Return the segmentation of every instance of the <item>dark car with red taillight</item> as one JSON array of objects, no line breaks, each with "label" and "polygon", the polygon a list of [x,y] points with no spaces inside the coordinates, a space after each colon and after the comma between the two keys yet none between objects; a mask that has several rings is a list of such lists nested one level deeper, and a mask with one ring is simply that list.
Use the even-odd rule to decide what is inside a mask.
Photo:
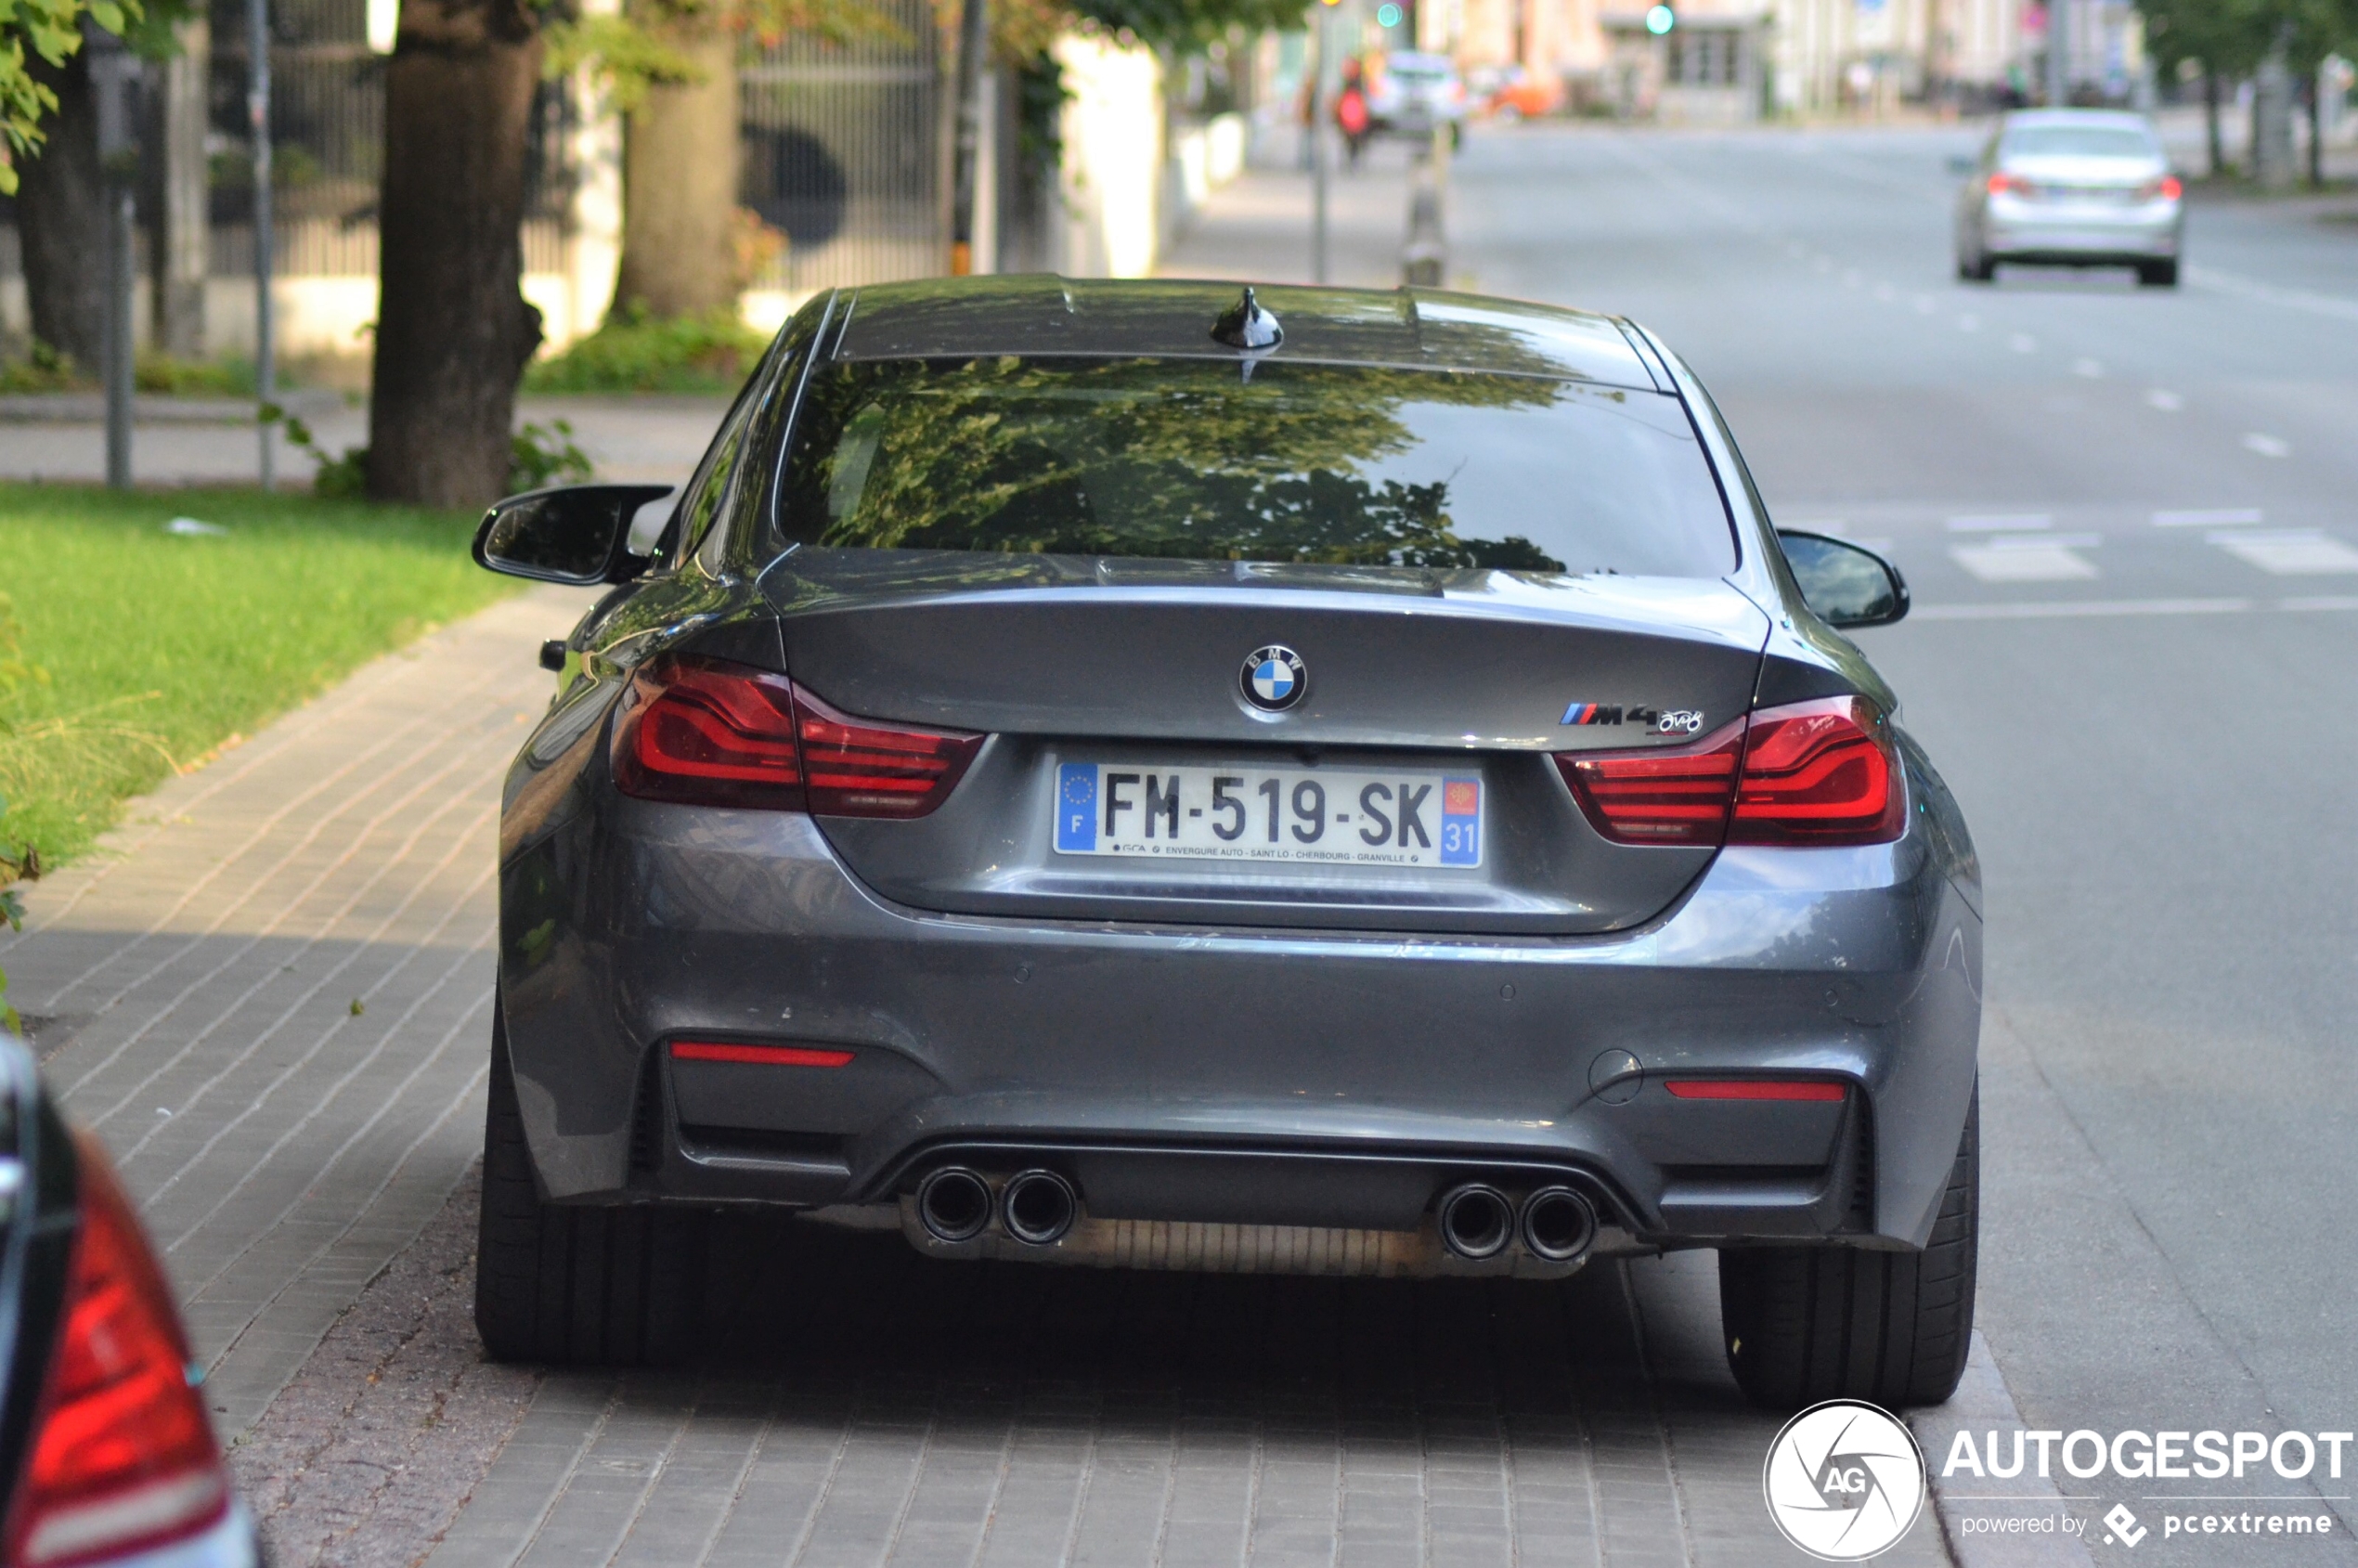
[{"label": "dark car with red taillight", "polygon": [[14,1568],[251,1568],[259,1554],[251,1521],[235,1496],[196,1382],[199,1379],[171,1291],[133,1207],[95,1137],[67,1127],[45,1093],[29,1050],[0,1036],[0,1473],[9,1477],[0,1562]]},{"label": "dark car with red taillight", "polygon": [[1659,338],[1624,318],[1463,294],[1001,277],[843,290],[813,299],[780,332],[644,554],[630,544],[648,488],[590,486],[511,499],[485,518],[475,557],[496,571],[608,589],[566,641],[558,692],[507,779],[477,1324],[496,1356],[618,1364],[691,1352],[715,1213],[751,1205],[900,1233],[947,1268],[978,1259],[1147,1269],[1561,1278],[1600,1256],[1717,1250],[1729,1360],[1761,1403],[1939,1401],[1963,1371],[1976,1256],[1979,878],[1963,815],[1849,631],[1899,620],[1910,603],[1898,571],[1855,543],[1774,527],[1711,398]]}]

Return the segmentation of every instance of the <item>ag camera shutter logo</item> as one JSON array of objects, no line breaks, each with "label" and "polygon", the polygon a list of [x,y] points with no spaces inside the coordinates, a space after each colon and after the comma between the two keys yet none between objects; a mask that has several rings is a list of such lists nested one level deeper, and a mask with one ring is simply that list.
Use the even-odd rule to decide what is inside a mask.
[{"label": "ag camera shutter logo", "polygon": [[1772,1442],[1764,1469],[1764,1497],[1773,1523],[1794,1546],[1821,1562],[1861,1562],[1884,1552],[1905,1536],[1921,1513],[1926,1495],[1926,1465],[1912,1435],[1903,1424],[1880,1408],[1859,1402],[1839,1400],[1818,1405],[1791,1419]]}]

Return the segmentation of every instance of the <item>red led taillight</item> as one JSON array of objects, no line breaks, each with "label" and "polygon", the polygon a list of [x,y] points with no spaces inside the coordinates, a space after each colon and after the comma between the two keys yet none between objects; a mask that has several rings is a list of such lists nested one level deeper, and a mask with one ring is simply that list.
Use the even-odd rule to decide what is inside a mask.
[{"label": "red led taillight", "polygon": [[1743,727],[1739,721],[1691,745],[1639,752],[1603,754],[1559,753],[1554,758],[1593,825],[1606,837],[1621,843],[1716,847],[1724,840],[1730,804],[1742,756]]},{"label": "red led taillight", "polygon": [[1860,697],[1820,699],[1757,712],[1749,719],[1743,770],[1728,841],[1736,845],[1859,845],[1895,841],[1905,829],[1905,790],[1888,724]]},{"label": "red led taillight", "polygon": [[32,1446],[6,1525],[8,1568],[55,1568],[161,1547],[212,1527],[228,1508],[229,1489],[207,1417],[191,1383],[189,1356],[169,1290],[133,1211],[94,1140],[78,1138],[80,1227],[72,1246],[60,1325],[35,1420]]},{"label": "red led taillight", "polygon": [[1672,1096],[1685,1099],[1796,1102],[1840,1102],[1846,1097],[1846,1087],[1838,1082],[1820,1080],[1671,1080],[1664,1085]]},{"label": "red led taillight", "polygon": [[660,655],[634,673],[615,731],[613,755],[616,784],[628,796],[675,802],[816,812],[827,815],[912,818],[926,815],[946,798],[980,746],[983,735],[880,723],[842,714],[782,676],[720,660],[691,655]]},{"label": "red led taillight", "polygon": [[2183,186],[2178,176],[2171,175],[2159,177],[2140,188],[2138,194],[2141,199],[2148,201],[2156,200],[2179,201],[2183,194]]},{"label": "red led taillight", "polygon": [[1864,699],[1840,696],[1764,709],[1691,745],[1639,752],[1556,754],[1555,760],[1592,825],[1605,837],[1625,844],[1835,846],[1871,844],[1897,840],[1905,829],[1905,790],[1888,726]]},{"label": "red led taillight", "polygon": [[1987,187],[1988,192],[1992,195],[2011,194],[2028,197],[2033,194],[2034,188],[2030,181],[2020,175],[2003,172],[1995,172],[1988,176]]}]

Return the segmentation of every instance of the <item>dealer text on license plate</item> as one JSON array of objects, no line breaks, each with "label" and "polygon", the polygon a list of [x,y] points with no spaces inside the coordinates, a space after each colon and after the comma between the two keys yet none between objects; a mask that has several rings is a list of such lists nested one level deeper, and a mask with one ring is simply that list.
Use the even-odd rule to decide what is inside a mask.
[{"label": "dealer text on license plate", "polygon": [[1371,771],[1160,766],[1068,762],[1058,765],[1055,847],[1059,853],[1408,866],[1478,867],[1483,863],[1484,806],[1480,777],[1416,770]]}]

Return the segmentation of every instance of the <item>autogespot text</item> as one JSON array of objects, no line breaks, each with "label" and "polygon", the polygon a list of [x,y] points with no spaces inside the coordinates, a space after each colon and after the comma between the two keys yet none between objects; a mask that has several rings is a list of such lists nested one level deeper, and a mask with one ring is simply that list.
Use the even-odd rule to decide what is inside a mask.
[{"label": "autogespot text", "polygon": [[1943,1480],[1962,1475],[2004,1479],[2024,1475],[2026,1465],[2034,1464],[2037,1477],[2049,1478],[2059,1464],[2063,1474],[2083,1481],[2108,1473],[2123,1479],[2241,1479],[2264,1468],[2284,1480],[2302,1480],[2320,1471],[2326,1479],[2340,1479],[2352,1432],[2280,1432],[2199,1431],[2124,1431],[2109,1436],[2090,1430],[1989,1432],[1978,1445],[1971,1430],[1957,1432],[1940,1472]]}]

